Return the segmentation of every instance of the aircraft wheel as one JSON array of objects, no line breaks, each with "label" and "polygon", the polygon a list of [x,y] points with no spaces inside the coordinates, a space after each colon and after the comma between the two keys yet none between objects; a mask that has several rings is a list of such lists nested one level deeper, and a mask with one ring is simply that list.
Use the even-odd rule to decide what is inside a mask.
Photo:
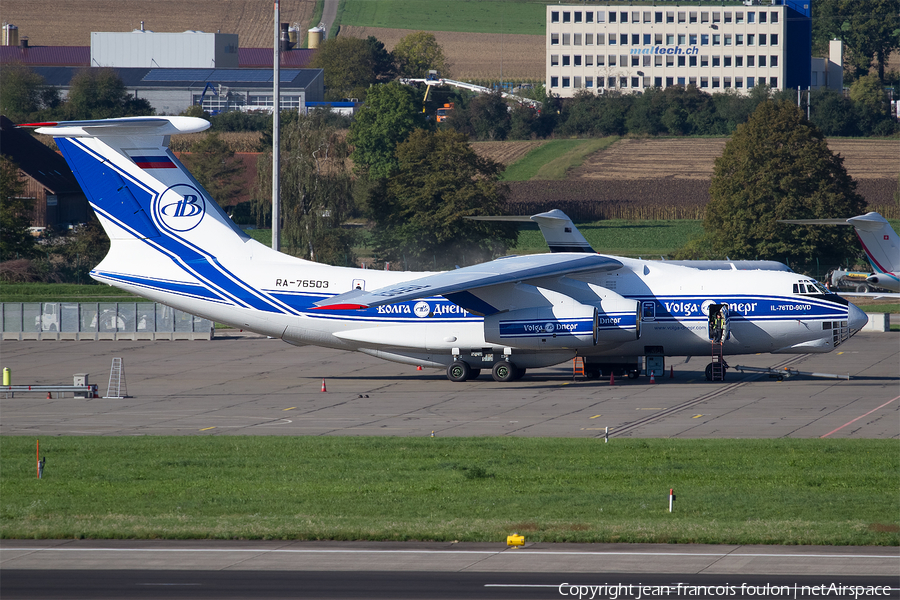
[{"label": "aircraft wheel", "polygon": [[712,381],[712,372],[713,364],[711,363],[709,364],[708,364],[705,370],[705,374],[707,381]]},{"label": "aircraft wheel", "polygon": [[513,364],[507,361],[500,361],[495,363],[492,369],[492,376],[495,381],[500,382],[506,382],[514,380],[517,369]]},{"label": "aircraft wheel", "polygon": [[481,369],[472,368],[471,367],[469,376],[467,380],[473,380],[479,377],[481,373]]},{"label": "aircraft wheel", "polygon": [[447,368],[447,377],[450,381],[457,382],[461,382],[465,381],[471,377],[471,373],[472,371],[468,363],[460,360],[456,360]]},{"label": "aircraft wheel", "polygon": [[863,283],[856,286],[855,292],[860,293],[869,293],[871,290],[869,286],[867,284]]},{"label": "aircraft wheel", "polygon": [[585,370],[585,377],[590,380],[595,380],[601,378],[601,371],[598,369],[589,369],[591,368]]},{"label": "aircraft wheel", "polygon": [[638,370],[631,370],[629,371],[628,372],[628,378],[631,379],[637,379],[640,373]]}]

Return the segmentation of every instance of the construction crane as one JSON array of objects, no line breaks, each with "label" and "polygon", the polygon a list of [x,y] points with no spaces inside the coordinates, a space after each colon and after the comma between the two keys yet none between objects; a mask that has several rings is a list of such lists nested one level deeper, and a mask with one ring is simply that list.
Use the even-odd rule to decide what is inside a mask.
[{"label": "construction crane", "polygon": [[[430,90],[431,86],[449,86],[464,89],[478,93],[489,94],[495,92],[492,88],[459,81],[441,78],[431,75],[427,78],[400,78],[400,83],[408,85],[419,84],[425,84]],[[538,101],[507,93],[508,92],[501,92],[501,97],[529,106],[536,109],[541,109],[542,103]],[[427,96],[428,90],[425,91]]]}]

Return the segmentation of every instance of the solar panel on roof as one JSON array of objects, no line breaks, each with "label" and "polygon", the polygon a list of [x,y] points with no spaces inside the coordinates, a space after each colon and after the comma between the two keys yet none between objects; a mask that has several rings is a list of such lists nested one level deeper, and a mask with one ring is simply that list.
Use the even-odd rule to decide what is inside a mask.
[{"label": "solar panel on roof", "polygon": [[262,82],[271,81],[273,75],[272,71],[249,69],[220,69],[215,71],[214,78],[221,81],[238,82]]},{"label": "solar panel on roof", "polygon": [[211,69],[151,69],[142,79],[142,81],[203,81],[208,80],[215,71]]}]

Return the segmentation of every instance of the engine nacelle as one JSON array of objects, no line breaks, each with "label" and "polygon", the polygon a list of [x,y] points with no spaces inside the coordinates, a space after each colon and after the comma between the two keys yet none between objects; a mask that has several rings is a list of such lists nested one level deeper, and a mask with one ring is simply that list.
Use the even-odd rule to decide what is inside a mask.
[{"label": "engine nacelle", "polygon": [[607,291],[602,298],[598,311],[597,328],[597,344],[602,345],[612,345],[638,340],[640,336],[641,317],[640,312],[640,302],[625,298],[615,292]]},{"label": "engine nacelle", "polygon": [[487,342],[527,349],[568,348],[574,349],[596,346],[597,339],[598,310],[594,307],[571,301],[557,306],[529,308],[493,314],[484,318],[484,337]]}]

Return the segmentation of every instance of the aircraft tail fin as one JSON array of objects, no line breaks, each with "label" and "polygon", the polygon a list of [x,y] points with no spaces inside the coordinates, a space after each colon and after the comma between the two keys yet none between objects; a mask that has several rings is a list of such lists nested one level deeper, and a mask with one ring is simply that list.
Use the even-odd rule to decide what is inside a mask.
[{"label": "aircraft tail fin", "polygon": [[465,217],[471,220],[512,222],[533,222],[537,223],[546,242],[552,252],[596,253],[568,216],[562,211],[557,208],[547,212],[531,216],[485,216]]},{"label": "aircraft tail fin", "polygon": [[870,212],[865,215],[854,217],[846,220],[854,227],[869,261],[876,273],[890,273],[900,271],[900,246],[898,246],[897,234],[886,219],[876,212]]}]

